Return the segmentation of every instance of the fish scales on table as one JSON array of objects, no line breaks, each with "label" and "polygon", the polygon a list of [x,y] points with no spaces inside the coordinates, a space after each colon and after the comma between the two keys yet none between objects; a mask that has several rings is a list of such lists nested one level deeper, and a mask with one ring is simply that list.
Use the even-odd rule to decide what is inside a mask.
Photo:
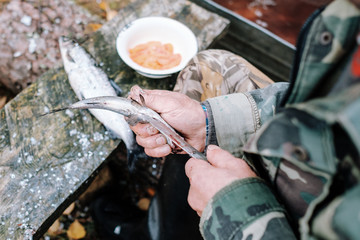
[{"label": "fish scales on table", "polygon": [[143,123],[149,123],[157,129],[161,133],[165,136],[167,140],[170,145],[174,144],[183,150],[192,157],[203,160],[208,161],[205,155],[197,150],[188,143],[167,123],[162,119],[160,115],[151,109],[147,107],[142,105],[136,101],[129,99],[121,97],[113,96],[104,96],[102,97],[98,97],[86,99],[79,101],[68,106],[64,108],[54,110],[49,113],[51,113],[68,109],[101,109],[108,110],[120,115],[126,116],[128,119],[127,121],[132,125],[140,122]]},{"label": "fish scales on table", "polygon": [[[59,45],[65,71],[67,73],[70,84],[76,95],[80,100],[102,96],[117,96],[116,92],[109,80],[105,72],[101,68],[97,67],[96,61],[80,45],[71,39],[64,37],[59,37]],[[126,144],[128,162],[130,169],[133,169],[135,163],[140,157],[144,157],[145,155],[142,148],[136,143],[134,135],[128,124],[124,118],[124,116],[107,110],[93,109],[89,109],[90,113],[98,120],[114,135],[122,140]]]}]

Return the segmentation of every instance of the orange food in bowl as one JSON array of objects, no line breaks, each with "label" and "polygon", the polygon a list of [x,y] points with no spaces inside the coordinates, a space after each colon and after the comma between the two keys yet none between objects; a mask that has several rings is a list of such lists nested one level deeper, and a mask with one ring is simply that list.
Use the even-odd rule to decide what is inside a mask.
[{"label": "orange food in bowl", "polygon": [[171,43],[162,44],[161,42],[157,41],[150,41],[144,44],[140,44],[129,50],[130,58],[135,62],[141,66],[152,69],[160,70],[169,69],[176,66],[180,64],[181,60],[181,54],[174,54],[173,47]]}]

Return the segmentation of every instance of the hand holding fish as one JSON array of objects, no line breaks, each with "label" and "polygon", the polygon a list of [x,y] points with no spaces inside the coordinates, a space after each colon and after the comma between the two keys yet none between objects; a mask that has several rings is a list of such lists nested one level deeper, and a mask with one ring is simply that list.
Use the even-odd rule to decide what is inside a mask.
[{"label": "hand holding fish", "polygon": [[[139,86],[134,86],[131,90],[129,97],[143,104],[159,113],[161,117],[184,137],[186,141],[200,152],[204,151],[205,145],[206,129],[205,115],[199,102],[196,101],[183,94],[169,91],[159,90],[142,90]],[[149,124],[144,124],[139,123],[131,128],[137,135],[136,139],[139,145],[143,146],[147,155],[155,157],[161,157],[170,154],[172,150],[163,135],[159,133],[156,129]]]},{"label": "hand holding fish", "polygon": [[207,158],[209,162],[203,161],[199,161],[196,159],[192,158],[188,160],[185,166],[186,174],[190,182],[190,186],[188,198],[189,205],[201,216],[204,209],[210,199],[220,190],[234,181],[246,178],[256,177],[256,175],[244,160],[234,157],[228,152],[214,145],[210,145],[207,149]]}]

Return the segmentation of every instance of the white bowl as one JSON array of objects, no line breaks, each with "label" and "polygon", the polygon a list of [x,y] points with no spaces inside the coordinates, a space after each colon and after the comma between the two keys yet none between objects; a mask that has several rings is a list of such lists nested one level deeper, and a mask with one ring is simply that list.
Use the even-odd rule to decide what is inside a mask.
[{"label": "white bowl", "polygon": [[[116,40],[116,45],[117,51],[122,60],[129,66],[138,72],[138,73],[151,78],[163,78],[182,70],[188,62],[198,51],[197,40],[192,31],[185,25],[173,19],[164,17],[146,17],[144,18],[140,18],[129,24],[120,31]],[[157,70],[143,67],[133,61],[129,55],[129,50],[139,44],[146,43],[150,41],[159,41],[163,44],[167,43],[171,43],[174,49],[174,53],[179,53],[181,56],[181,60],[180,64],[172,68],[161,70]]]}]

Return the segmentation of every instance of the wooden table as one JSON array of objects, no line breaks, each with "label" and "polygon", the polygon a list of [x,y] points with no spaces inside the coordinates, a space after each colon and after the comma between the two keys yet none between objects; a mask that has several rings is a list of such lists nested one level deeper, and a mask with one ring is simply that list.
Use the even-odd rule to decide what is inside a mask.
[{"label": "wooden table", "polygon": [[[103,126],[86,111],[68,111],[42,117],[38,116],[51,109],[67,105],[77,100],[68,82],[67,76],[61,66],[51,70],[42,76],[33,84],[23,91],[0,111],[0,239],[39,239],[63,210],[83,192],[93,179],[100,166],[118,145],[121,140],[113,140],[106,131]],[[178,20],[188,26],[196,34],[200,50],[206,49],[218,38],[222,36],[227,28],[229,21],[190,2],[181,0],[135,0],[119,12],[117,16],[92,35],[83,45],[93,56],[106,72],[110,78],[114,79],[126,93],[136,83],[144,88],[173,89],[175,76],[160,80],[151,80],[139,75],[125,65],[118,56],[115,49],[115,40],[118,32],[128,23],[138,18],[153,15],[170,17]]]}]

